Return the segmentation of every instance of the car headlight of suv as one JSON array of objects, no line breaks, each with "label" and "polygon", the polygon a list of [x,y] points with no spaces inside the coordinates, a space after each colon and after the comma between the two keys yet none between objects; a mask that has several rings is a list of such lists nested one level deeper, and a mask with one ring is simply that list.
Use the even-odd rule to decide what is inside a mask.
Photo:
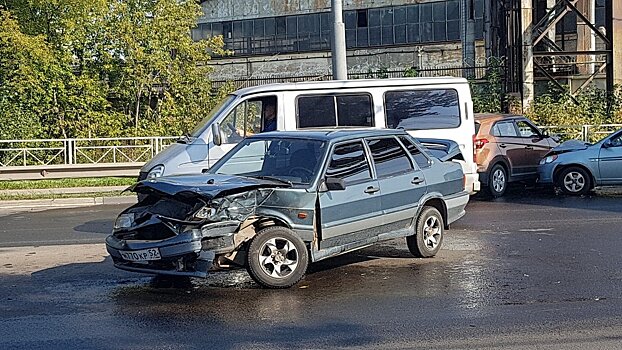
[{"label": "car headlight of suv", "polygon": [[147,179],[152,179],[160,177],[163,175],[165,167],[163,166],[165,165],[157,165],[151,169],[147,175]]},{"label": "car headlight of suv", "polygon": [[126,213],[124,214],[120,214],[117,218],[114,225],[114,229],[122,229],[131,227],[134,223],[134,213]]},{"label": "car headlight of suv", "polygon": [[550,155],[552,156],[548,156],[542,159],[540,162],[541,165],[546,164],[552,163],[554,161],[558,158],[558,155]]},{"label": "car headlight of suv", "polygon": [[194,218],[201,219],[205,219],[216,222],[219,221],[233,220],[242,221],[254,213],[256,207],[262,203],[273,190],[253,190],[247,192],[223,197],[212,200],[209,204],[200,209],[194,214]]}]

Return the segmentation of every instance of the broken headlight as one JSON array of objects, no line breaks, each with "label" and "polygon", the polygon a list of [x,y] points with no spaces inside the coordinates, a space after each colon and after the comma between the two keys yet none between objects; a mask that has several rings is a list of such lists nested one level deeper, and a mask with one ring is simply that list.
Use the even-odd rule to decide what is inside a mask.
[{"label": "broken headlight", "polygon": [[114,225],[114,229],[120,229],[127,228],[131,227],[134,223],[134,213],[127,213],[123,214],[120,214],[117,218]]},{"label": "broken headlight", "polygon": [[194,215],[195,218],[202,219],[206,219],[213,222],[230,220],[243,221],[255,212],[256,207],[262,203],[273,190],[254,190],[237,194],[214,199],[207,205],[198,210]]}]

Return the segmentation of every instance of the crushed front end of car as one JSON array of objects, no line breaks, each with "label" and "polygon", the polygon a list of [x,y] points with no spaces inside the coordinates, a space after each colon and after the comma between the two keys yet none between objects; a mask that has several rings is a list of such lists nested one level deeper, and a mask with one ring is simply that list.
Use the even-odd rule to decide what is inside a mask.
[{"label": "crushed front end of car", "polygon": [[232,262],[238,248],[251,236],[245,236],[243,224],[253,216],[258,206],[272,194],[275,188],[284,186],[274,182],[226,177],[184,176],[141,181],[129,189],[143,197],[140,202],[124,211],[117,217],[112,234],[106,238],[107,249],[116,267],[124,270],[155,274],[197,277],[205,277],[210,270],[215,267],[217,257],[231,255]]}]

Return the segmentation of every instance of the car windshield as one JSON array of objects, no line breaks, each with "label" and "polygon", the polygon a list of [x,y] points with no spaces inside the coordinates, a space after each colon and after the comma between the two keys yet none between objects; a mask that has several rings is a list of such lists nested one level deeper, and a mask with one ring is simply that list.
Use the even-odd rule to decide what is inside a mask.
[{"label": "car windshield", "polygon": [[243,176],[281,181],[293,184],[310,184],[315,178],[318,172],[326,151],[326,142],[315,140],[288,138],[271,138],[267,139],[245,139],[210,169],[209,173],[216,174]]},{"label": "car windshield", "polygon": [[235,95],[227,95],[224,99],[219,102],[199,123],[187,136],[195,138],[200,137],[209,125],[211,120],[229,105],[236,97]]}]

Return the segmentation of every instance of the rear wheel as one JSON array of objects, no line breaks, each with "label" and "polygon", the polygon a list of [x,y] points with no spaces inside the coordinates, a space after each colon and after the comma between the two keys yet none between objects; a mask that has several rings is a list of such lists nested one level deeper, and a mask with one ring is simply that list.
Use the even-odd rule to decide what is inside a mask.
[{"label": "rear wheel", "polygon": [[591,176],[582,168],[574,166],[562,170],[558,177],[557,182],[558,188],[559,186],[563,193],[570,195],[584,195],[588,193],[591,189]]},{"label": "rear wheel", "polygon": [[444,221],[442,215],[436,208],[427,206],[425,206],[417,219],[415,227],[415,234],[411,236],[406,237],[407,245],[410,251],[415,257],[426,258],[435,256],[440,249],[442,243],[444,230]]},{"label": "rear wheel", "polygon": [[247,257],[247,269],[251,277],[259,284],[268,288],[288,288],[300,281],[306,272],[308,265],[308,254],[306,246],[303,241],[288,228],[276,226],[272,226],[261,230],[256,235],[249,246]]},{"label": "rear wheel", "polygon": [[501,164],[495,164],[492,168],[489,174],[488,179],[487,189],[491,196],[495,198],[501,197],[505,192],[507,187],[508,179],[507,171],[505,169]]}]

